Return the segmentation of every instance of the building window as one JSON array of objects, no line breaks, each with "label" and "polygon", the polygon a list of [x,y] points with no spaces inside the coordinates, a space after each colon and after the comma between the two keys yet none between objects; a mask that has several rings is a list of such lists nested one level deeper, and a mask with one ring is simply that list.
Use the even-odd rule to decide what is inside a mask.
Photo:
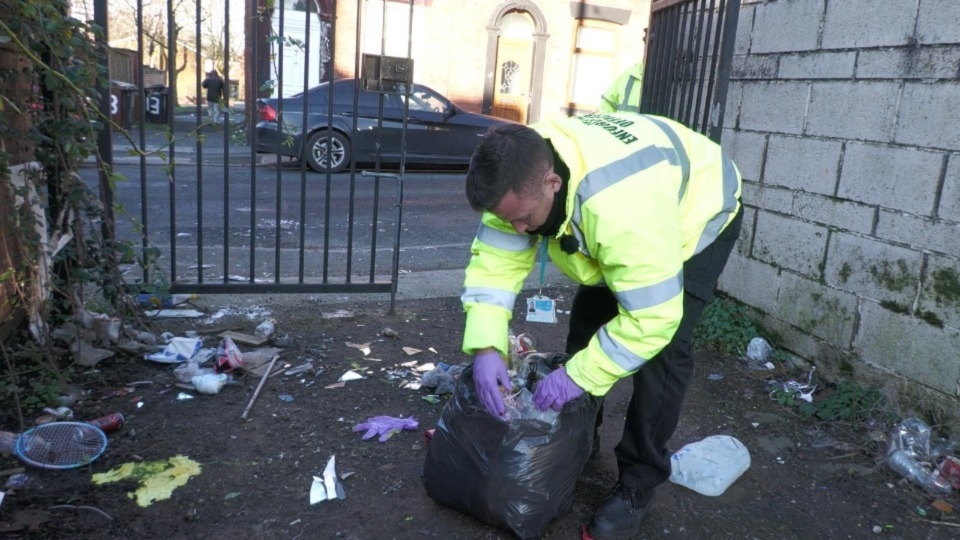
[{"label": "building window", "polygon": [[391,56],[404,58],[408,56],[408,48],[412,49],[410,57],[414,59],[415,67],[418,59],[423,58],[423,51],[430,49],[424,38],[426,33],[424,29],[425,9],[422,4],[413,4],[412,32],[409,2],[402,3],[387,1],[385,11],[383,0],[367,0],[364,5],[362,53]]},{"label": "building window", "polygon": [[600,21],[579,19],[575,28],[575,36],[568,96],[570,107],[574,109],[596,109],[604,92],[614,77],[615,55],[617,48],[618,25]]}]

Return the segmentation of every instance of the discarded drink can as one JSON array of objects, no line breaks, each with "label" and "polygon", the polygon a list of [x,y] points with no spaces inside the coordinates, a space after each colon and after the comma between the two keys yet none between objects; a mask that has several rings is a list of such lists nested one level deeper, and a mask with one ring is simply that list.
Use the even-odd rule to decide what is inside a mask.
[{"label": "discarded drink can", "polygon": [[953,488],[960,490],[960,460],[956,457],[947,455],[939,467],[939,470],[942,476],[948,480]]},{"label": "discarded drink can", "polygon": [[114,413],[89,421],[86,423],[96,426],[105,433],[110,433],[118,430],[122,428],[124,423],[124,416],[120,413]]}]

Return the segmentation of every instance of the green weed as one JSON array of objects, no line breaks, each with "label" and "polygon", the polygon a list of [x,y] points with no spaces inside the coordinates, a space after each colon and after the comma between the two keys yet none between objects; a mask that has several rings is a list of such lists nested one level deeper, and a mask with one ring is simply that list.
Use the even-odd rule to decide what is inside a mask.
[{"label": "green weed", "polygon": [[835,387],[825,392],[811,403],[801,403],[799,410],[804,415],[828,421],[853,421],[875,419],[879,416],[886,416],[887,404],[885,399],[878,389],[868,386],[864,386],[854,381],[842,380],[837,383]]},{"label": "green weed", "polygon": [[760,335],[759,330],[750,319],[747,308],[734,300],[720,297],[715,297],[705,310],[694,333],[696,341],[699,347],[713,350],[729,356],[738,356],[742,354],[749,340]]}]

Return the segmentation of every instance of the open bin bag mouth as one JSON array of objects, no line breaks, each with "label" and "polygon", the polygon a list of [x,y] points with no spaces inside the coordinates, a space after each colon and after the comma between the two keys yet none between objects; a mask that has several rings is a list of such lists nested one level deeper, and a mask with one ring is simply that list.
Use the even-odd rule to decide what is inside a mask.
[{"label": "open bin bag mouth", "polygon": [[452,397],[445,406],[428,448],[423,477],[427,494],[437,502],[471,515],[490,525],[508,528],[519,538],[536,538],[554,518],[571,510],[576,482],[591,452],[595,424],[601,400],[586,393],[565,405],[550,423],[539,418],[499,419],[487,413],[476,396],[471,365],[463,371]]}]

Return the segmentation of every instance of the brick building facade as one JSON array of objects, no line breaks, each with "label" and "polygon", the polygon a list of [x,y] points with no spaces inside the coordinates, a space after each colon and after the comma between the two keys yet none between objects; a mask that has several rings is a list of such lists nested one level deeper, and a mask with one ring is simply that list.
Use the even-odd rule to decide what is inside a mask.
[{"label": "brick building facade", "polygon": [[[445,94],[466,109],[531,122],[544,117],[594,110],[606,85],[620,73],[644,58],[644,32],[649,20],[649,1],[607,0],[590,1],[516,0],[493,2],[486,0],[413,0],[412,12],[409,0],[369,0],[362,4],[359,20],[361,53],[406,57],[408,49],[414,61],[414,79]],[[353,76],[356,51],[357,3],[338,2],[335,22],[334,67],[337,76]]]}]

